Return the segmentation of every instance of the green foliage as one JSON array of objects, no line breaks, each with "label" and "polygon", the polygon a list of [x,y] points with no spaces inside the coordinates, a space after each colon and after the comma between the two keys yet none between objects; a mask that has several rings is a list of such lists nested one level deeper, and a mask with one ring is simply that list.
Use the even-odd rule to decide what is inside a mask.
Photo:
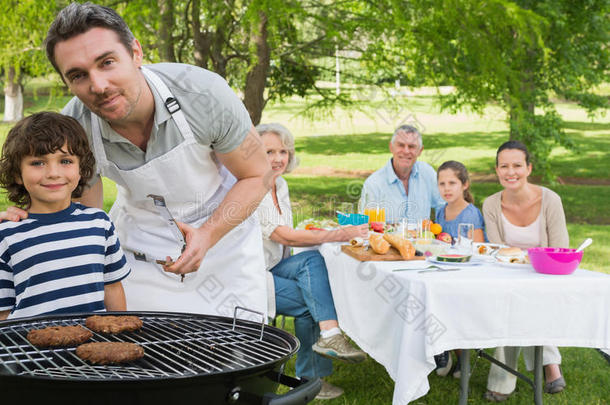
[{"label": "green foliage", "polygon": [[34,77],[44,75],[52,70],[51,66],[47,61],[42,45],[47,30],[42,27],[48,27],[56,11],[55,2],[31,0],[0,0],[0,66],[7,74],[9,66],[16,70],[16,80],[21,79],[25,76]]},{"label": "green foliage", "polygon": [[394,6],[403,8],[402,22],[410,24],[412,36],[398,37],[396,42],[408,50],[404,55],[411,55],[415,52],[419,57],[414,71],[438,84],[450,81],[456,88],[456,92],[442,98],[442,107],[454,112],[465,107],[481,112],[489,102],[497,103],[508,112],[511,138],[523,140],[532,150],[542,173],[551,178],[548,158],[553,147],[559,145],[572,149],[574,144],[562,129],[561,122],[549,97],[555,94],[577,102],[591,112],[599,108],[608,108],[608,98],[594,93],[592,89],[607,78],[610,65],[610,49],[607,45],[610,41],[610,2],[606,0],[594,0],[583,2],[547,0],[539,1],[522,0],[518,1],[495,0],[483,2],[474,2],[467,0],[421,0],[413,2],[392,2]]}]

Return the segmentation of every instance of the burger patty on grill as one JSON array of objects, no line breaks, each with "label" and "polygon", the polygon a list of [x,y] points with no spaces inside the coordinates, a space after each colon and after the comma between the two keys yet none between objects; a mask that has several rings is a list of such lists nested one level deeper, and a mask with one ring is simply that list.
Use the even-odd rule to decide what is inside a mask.
[{"label": "burger patty on grill", "polygon": [[108,315],[104,316],[94,315],[86,318],[85,325],[92,330],[99,333],[119,333],[127,331],[135,331],[141,329],[143,325],[142,320],[136,316],[116,316]]},{"label": "burger patty on grill", "polygon": [[76,355],[80,358],[94,364],[104,365],[108,364],[123,363],[132,361],[144,357],[144,348],[135,343],[123,342],[93,342],[80,345],[76,349]]},{"label": "burger patty on grill", "polygon": [[85,342],[93,336],[92,332],[79,325],[72,326],[52,326],[41,329],[30,330],[27,335],[27,339],[35,346],[40,347],[51,347],[76,346]]}]

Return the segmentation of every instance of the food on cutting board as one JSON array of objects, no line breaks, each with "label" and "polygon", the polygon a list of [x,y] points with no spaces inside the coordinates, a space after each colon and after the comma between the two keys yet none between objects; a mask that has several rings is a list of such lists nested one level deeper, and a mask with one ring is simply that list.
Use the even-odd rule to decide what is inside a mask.
[{"label": "food on cutting board", "polygon": [[359,237],[355,237],[350,240],[350,245],[356,247],[363,246],[364,244],[364,239]]},{"label": "food on cutting board", "polygon": [[383,237],[386,241],[390,243],[393,247],[397,249],[404,260],[410,260],[414,258],[416,251],[414,247],[411,242],[402,237],[398,235],[389,234],[385,233]]},{"label": "food on cutting board", "polygon": [[122,363],[134,361],[144,356],[144,348],[137,344],[126,342],[93,342],[80,345],[76,349],[76,355],[80,358],[93,364],[97,364],[101,365]]},{"label": "food on cutting board", "polygon": [[496,255],[496,259],[501,262],[505,263],[520,264],[526,264],[530,263],[529,258],[526,252],[519,248],[515,247],[508,247],[506,248],[499,249]]},{"label": "food on cutting board", "polygon": [[75,325],[73,326],[52,326],[41,329],[30,330],[27,335],[28,341],[37,347],[43,348],[50,347],[66,347],[79,345],[87,341],[93,336],[92,332],[79,325]]},{"label": "food on cutting board", "polygon": [[124,332],[130,332],[138,330],[142,328],[143,324],[142,320],[136,316],[117,316],[107,315],[105,316],[95,315],[87,318],[85,323],[88,328],[99,333],[107,333],[114,334]]},{"label": "food on cutting board", "polygon": [[456,254],[443,254],[436,257],[436,261],[442,262],[461,263],[467,262],[469,261],[471,257],[470,255]]},{"label": "food on cutting board", "polygon": [[375,253],[380,254],[386,254],[389,250],[391,246],[389,242],[385,240],[382,234],[372,233],[369,237],[369,244]]}]

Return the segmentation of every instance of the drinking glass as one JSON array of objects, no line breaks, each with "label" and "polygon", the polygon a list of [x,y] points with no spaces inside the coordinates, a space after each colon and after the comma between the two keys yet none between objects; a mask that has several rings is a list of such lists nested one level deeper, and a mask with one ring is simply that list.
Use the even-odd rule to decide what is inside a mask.
[{"label": "drinking glass", "polygon": [[427,240],[428,239],[433,239],[430,229],[430,226],[431,222],[429,219],[425,218],[424,219],[420,219],[417,224],[417,234],[419,239]]},{"label": "drinking glass", "polygon": [[463,254],[471,255],[473,251],[473,243],[474,225],[471,223],[460,223],[458,226],[458,233],[457,244],[456,246],[460,253]]},{"label": "drinking glass", "polygon": [[365,194],[364,198],[360,202],[361,207],[363,215],[368,215],[369,219],[369,223],[374,222],[381,222],[385,223],[386,219],[385,211],[385,207],[380,202],[375,200],[371,194]]}]

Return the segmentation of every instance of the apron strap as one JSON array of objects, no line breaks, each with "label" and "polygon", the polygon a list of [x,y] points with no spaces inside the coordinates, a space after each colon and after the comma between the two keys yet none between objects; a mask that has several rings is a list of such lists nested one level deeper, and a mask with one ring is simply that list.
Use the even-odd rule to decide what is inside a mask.
[{"label": "apron strap", "polygon": [[182,135],[186,139],[193,139],[194,137],[190,127],[179,104],[165,83],[160,78],[160,77],[151,70],[143,66],[140,69],[147,79],[152,83],[154,88],[159,92],[159,94],[164,101],[165,106],[170,113]]}]

